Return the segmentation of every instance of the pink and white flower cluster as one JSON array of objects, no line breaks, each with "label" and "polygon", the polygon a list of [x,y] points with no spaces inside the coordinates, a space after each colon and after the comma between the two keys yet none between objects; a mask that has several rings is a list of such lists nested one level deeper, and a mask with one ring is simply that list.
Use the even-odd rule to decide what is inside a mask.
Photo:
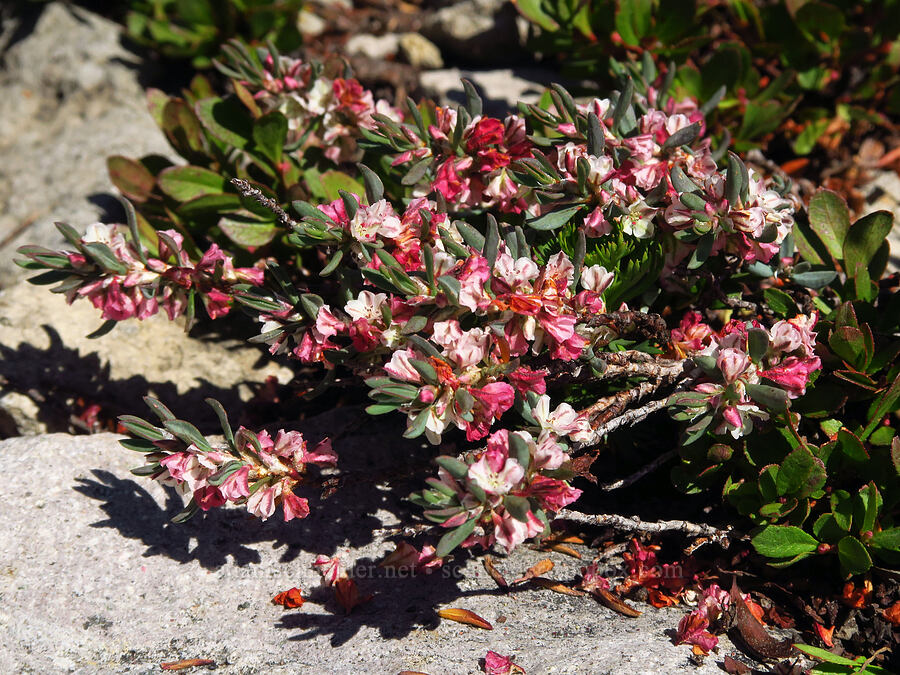
[{"label": "pink and white flower cluster", "polygon": [[712,584],[702,591],[698,603],[698,607],[680,620],[677,630],[677,644],[689,644],[694,645],[701,650],[704,654],[708,653],[718,645],[718,638],[709,631],[710,626],[716,622],[728,609],[730,602],[730,594],[716,584]]},{"label": "pink and white flower cluster", "polygon": [[[672,333],[674,351],[694,355],[706,372],[692,388],[694,393],[672,395],[669,404],[684,408],[688,419],[694,419],[711,412],[714,418],[710,428],[717,435],[729,434],[736,439],[748,434],[753,428],[753,419],[764,420],[769,418],[766,402],[759,399],[749,387],[761,385],[782,391],[785,403],[804,394],[811,375],[821,367],[821,360],[815,353],[817,313],[781,320],[767,330],[756,321],[748,322],[732,320],[717,333],[701,322],[698,314],[692,312],[684,317],[680,329]],[[751,355],[751,330],[764,339],[764,350],[758,355]]]},{"label": "pink and white flower cluster", "polygon": [[203,511],[229,503],[244,505],[248,512],[266,521],[280,507],[285,521],[306,517],[309,513],[308,500],[294,494],[294,489],[304,481],[308,466],[334,467],[338,461],[329,439],[324,440],[311,449],[300,432],[280,430],[274,439],[265,431],[254,433],[242,427],[234,435],[234,450],[220,446],[205,451],[193,443],[183,450],[164,452],[172,440],[165,439],[156,443],[163,452],[147,454],[147,462],[159,464],[160,470],[151,476],[165,485],[170,485],[191,496],[194,503]]},{"label": "pink and white flower cluster", "polygon": [[[171,321],[187,312],[192,292],[201,300],[209,316],[214,319],[226,315],[230,310],[232,299],[232,287],[237,284],[261,285],[265,273],[259,268],[235,268],[232,259],[213,243],[198,262],[193,262],[185,250],[183,236],[174,230],[163,231],[159,240],[157,257],[146,257],[146,262],[142,261],[133,244],[124,238],[120,226],[97,223],[88,227],[77,251],[49,252],[67,259],[57,269],[70,274],[60,285],[69,304],[80,298],[86,298],[102,312],[102,319],[119,321],[131,318],[145,319],[163,309]],[[89,251],[93,245],[105,251],[116,269],[110,269],[107,264],[99,264]],[[37,261],[43,252],[26,253]]]},{"label": "pink and white flower cluster", "polygon": [[361,136],[360,129],[375,129],[373,114],[380,114],[396,121],[402,120],[402,114],[382,98],[376,101],[370,90],[366,89],[354,78],[330,78],[316,72],[310,64],[298,59],[281,56],[277,68],[273,58],[270,54],[264,62],[261,83],[243,82],[264,111],[278,110],[287,117],[290,134],[288,146],[306,137],[303,147],[322,147],[326,156],[335,163],[358,161],[363,156],[356,143]]},{"label": "pink and white flower cluster", "polygon": [[[565,481],[545,474],[560,468],[569,457],[553,432],[544,431],[536,438],[526,431],[510,431],[502,429],[490,435],[485,449],[472,455],[465,474],[455,477],[443,466],[438,472],[438,479],[430,483],[445,495],[452,494],[453,506],[428,510],[424,514],[449,529],[475,519],[476,527],[463,543],[463,548],[478,545],[488,549],[495,543],[510,551],[527,539],[532,538],[545,531],[547,512],[557,512],[578,499],[582,492]],[[514,435],[528,451],[526,456],[512,456]]]}]

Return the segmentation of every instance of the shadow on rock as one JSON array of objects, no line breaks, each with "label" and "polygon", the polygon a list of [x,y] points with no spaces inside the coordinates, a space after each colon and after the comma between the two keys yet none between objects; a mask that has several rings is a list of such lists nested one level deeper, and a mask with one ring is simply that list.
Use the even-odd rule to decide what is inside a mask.
[{"label": "shadow on rock", "polygon": [[324,615],[300,612],[284,615],[276,624],[279,628],[301,631],[291,637],[292,642],[311,640],[321,635],[330,635],[331,647],[338,647],[349,641],[364,627],[375,628],[382,639],[400,639],[417,629],[434,630],[440,621],[435,608],[474,595],[500,595],[500,590],[487,588],[467,591],[459,589],[459,582],[463,577],[462,566],[457,562],[435,570],[430,574],[415,574],[408,570],[386,569],[378,566],[378,561],[368,558],[362,558],[356,561],[349,574],[357,583],[361,597],[372,595],[370,600],[360,605],[347,615],[334,599],[332,589],[325,587],[312,588],[308,599],[326,607],[332,613]]},{"label": "shadow on rock", "polygon": [[235,422],[252,426],[262,415],[251,414],[253,403],[244,403],[238,393],[238,383],[227,389],[213,384],[200,377],[195,378],[197,386],[181,394],[172,381],[152,381],[138,375],[123,379],[111,379],[109,365],[102,362],[98,353],[81,354],[79,350],[65,346],[56,330],[48,325],[43,325],[51,344],[45,349],[21,342],[16,349],[0,344],[0,396],[11,391],[23,393],[34,401],[39,409],[37,417],[49,432],[69,432],[72,428],[72,417],[81,414],[89,406],[95,404],[101,406],[103,419],[109,423],[121,414],[135,414],[143,416],[148,410],[143,401],[143,396],[152,395],[174,410],[190,411],[192,423],[205,433],[220,433],[220,426],[214,413],[204,401],[208,396],[220,400]]},{"label": "shadow on rock", "polygon": [[[242,508],[213,509],[179,525],[169,522],[183,507],[183,499],[172,489],[166,489],[165,503],[160,503],[142,486],[131,478],[121,478],[103,469],[92,470],[94,479],[80,478],[74,490],[101,503],[99,507],[108,517],[92,526],[113,528],[126,538],[140,540],[147,548],[143,555],[147,557],[162,555],[182,563],[196,561],[206,569],[216,569],[226,564],[231,557],[238,566],[262,562],[258,546],[271,541],[271,549],[280,551],[279,563],[293,562],[302,552],[333,555],[341,548],[358,549],[377,541],[375,531],[389,522],[409,522],[411,514],[404,497],[422,485],[416,476],[427,470],[433,450],[422,452],[421,444],[413,441],[397,442],[396,423],[375,421],[361,430],[351,427],[346,434],[339,434],[334,445],[342,472],[337,478],[337,489],[325,500],[318,494],[322,483],[311,483],[297,492],[310,500],[311,512],[307,518],[286,523],[279,519],[280,513],[264,522],[250,515]],[[312,444],[333,433],[348,410],[336,410],[296,425]],[[135,465],[140,464],[140,456],[134,452]]]}]

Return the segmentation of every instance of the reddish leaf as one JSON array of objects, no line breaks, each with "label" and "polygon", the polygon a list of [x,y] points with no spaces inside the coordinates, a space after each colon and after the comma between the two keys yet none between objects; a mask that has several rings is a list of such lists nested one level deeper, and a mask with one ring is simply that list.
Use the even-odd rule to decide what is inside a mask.
[{"label": "reddish leaf", "polygon": [[883,611],[883,617],[895,627],[900,626],[900,600],[888,608]]},{"label": "reddish leaf", "polygon": [[767,659],[779,659],[788,657],[793,649],[791,639],[780,642],[771,637],[763,626],[750,610],[735,580],[730,593],[731,602],[734,609],[734,626],[753,657]]},{"label": "reddish leaf", "polygon": [[650,589],[648,595],[648,602],[653,606],[657,608],[672,606],[678,604],[679,600],[677,596],[667,594],[658,589]]},{"label": "reddish leaf", "polygon": [[546,573],[552,570],[555,564],[549,559],[545,559],[540,561],[527,570],[523,576],[510,583],[514,584],[521,583]]},{"label": "reddish leaf", "polygon": [[483,558],[483,565],[485,569],[500,589],[506,589],[510,586],[502,574],[495,568],[493,559],[489,554]]},{"label": "reddish leaf", "polygon": [[626,604],[623,600],[607,590],[600,588],[595,588],[592,593],[603,605],[612,610],[629,617],[637,617],[641,615],[641,612]]},{"label": "reddish leaf", "polygon": [[493,626],[488,622],[470,610],[456,608],[443,609],[438,611],[438,615],[442,618],[461,623],[488,630],[492,630]]},{"label": "reddish leaf", "polygon": [[724,670],[731,675],[751,675],[752,669],[747,665],[728,656],[725,656],[723,664]]},{"label": "reddish leaf", "polygon": [[820,639],[828,648],[834,648],[833,639],[833,633],[836,627],[826,628],[823,624],[815,623],[814,626],[817,634]]},{"label": "reddish leaf", "polygon": [[346,614],[350,614],[355,607],[372,599],[373,594],[361,597],[355,581],[346,577],[340,577],[334,583],[334,591],[336,600],[344,609]]},{"label": "reddish leaf", "polygon": [[568,587],[561,582],[540,577],[531,578],[531,583],[540,587],[559,593],[579,597],[583,596],[585,594],[578,590]]},{"label": "reddish leaf", "polygon": [[215,661],[208,659],[203,659],[196,658],[192,659],[185,659],[173,662],[165,662],[160,664],[161,669],[165,670],[176,671],[190,668],[200,666],[214,665]]},{"label": "reddish leaf", "polygon": [[596,460],[599,454],[599,448],[591,452],[588,452],[573,459],[569,463],[569,467],[574,473],[576,477],[583,478],[597,485],[597,478],[590,471],[590,467]]},{"label": "reddish leaf", "polygon": [[274,596],[271,601],[274,604],[283,606],[286,609],[293,609],[301,607],[305,601],[301,594],[301,589],[298,587],[293,587]]}]

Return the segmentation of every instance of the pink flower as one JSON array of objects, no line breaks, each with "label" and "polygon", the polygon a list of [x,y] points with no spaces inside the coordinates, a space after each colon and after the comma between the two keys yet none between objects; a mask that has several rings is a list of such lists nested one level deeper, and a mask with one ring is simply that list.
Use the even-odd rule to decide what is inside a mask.
[{"label": "pink flower", "polygon": [[290,490],[285,490],[282,495],[282,504],[284,515],[284,521],[287,522],[295,518],[304,518],[308,516],[310,512],[307,499],[295,496]]},{"label": "pink flower", "polygon": [[415,368],[410,364],[410,360],[418,358],[415,353],[410,347],[402,350],[398,350],[393,353],[390,360],[384,366],[384,370],[393,377],[399,380],[407,382],[419,383],[422,381],[421,376]]},{"label": "pink flower", "polygon": [[542,428],[551,431],[560,436],[570,436],[575,440],[582,440],[590,437],[591,431],[590,425],[587,419],[577,413],[570,404],[564,402],[559,404],[552,414],[549,410],[550,397],[545,395],[540,397],[537,404],[532,410],[533,415]]},{"label": "pink flower", "polygon": [[680,620],[677,631],[677,644],[694,644],[707,653],[713,649],[718,643],[717,637],[708,632],[709,620],[704,612],[700,610],[695,610]]},{"label": "pink flower", "polygon": [[731,384],[737,380],[751,365],[750,358],[745,352],[732,348],[726,348],[719,351],[717,358],[717,366],[721,372],[724,380],[726,384]]},{"label": "pink flower", "polygon": [[779,365],[759,373],[760,376],[770,379],[782,386],[787,391],[790,398],[794,399],[804,394],[811,373],[821,368],[821,362],[818,356],[806,359],[801,359],[795,356],[788,356]]},{"label": "pink flower", "polygon": [[595,561],[589,565],[581,568],[582,579],[578,586],[582,589],[588,592],[593,592],[596,590],[608,590],[610,587],[610,581],[598,573],[598,566]]},{"label": "pink flower", "polygon": [[478,440],[487,435],[494,419],[499,419],[503,413],[511,408],[515,399],[515,394],[512,386],[504,382],[495,382],[486,385],[480,389],[472,388],[468,390],[475,400],[475,404],[471,412],[474,418],[472,422],[465,422],[467,440]]},{"label": "pink flower", "polygon": [[528,489],[527,494],[538,499],[542,506],[552,511],[559,511],[568,505],[576,501],[582,494],[581,490],[572,487],[564,481],[537,474],[533,479]]},{"label": "pink flower", "polygon": [[217,487],[206,485],[194,491],[193,496],[195,502],[201,510],[206,511],[224,504],[226,500]]},{"label": "pink flower", "polygon": [[716,584],[712,584],[703,591],[698,606],[698,610],[704,613],[711,622],[716,620],[728,609],[730,602],[730,594]]},{"label": "pink flower", "polygon": [[339,557],[334,557],[330,558],[323,555],[318,555],[312,564],[315,569],[317,569],[322,576],[323,582],[326,586],[332,586],[337,580],[343,576]]},{"label": "pink flower", "polygon": [[507,553],[511,552],[516,546],[528,539],[540,534],[544,529],[544,525],[531,511],[527,511],[526,522],[519,521],[504,509],[499,513],[495,510],[492,514],[492,520],[495,526],[494,533],[497,542],[506,549]]},{"label": "pink flower", "polygon": [[539,469],[554,470],[558,468],[568,459],[568,455],[557,441],[555,435],[551,432],[547,430],[542,430],[532,451],[532,458],[535,469]]},{"label": "pink flower", "polygon": [[468,478],[483,489],[486,493],[499,495],[506,494],[521,481],[525,473],[524,469],[518,461],[510,457],[500,458],[489,450],[483,454],[479,460],[468,467]]},{"label": "pink flower", "polygon": [[303,463],[316,465],[322,467],[333,467],[337,465],[338,457],[332,446],[332,442],[330,438],[326,438],[321,441],[310,451],[306,451],[304,445],[304,452],[302,456]]},{"label": "pink flower", "polygon": [[525,366],[521,366],[507,375],[507,378],[516,390],[524,396],[529,391],[542,395],[546,393],[546,385],[545,378],[547,374],[547,370],[533,370]]},{"label": "pink flower", "polygon": [[249,495],[248,474],[249,476],[250,467],[246,465],[240,468],[225,479],[219,489],[224,498],[230,501],[235,501],[241,498]]},{"label": "pink flower", "polygon": [[275,513],[275,500],[280,495],[282,488],[281,482],[274,485],[259,489],[249,497],[246,504],[248,512],[265,521]]},{"label": "pink flower", "polygon": [[601,206],[598,206],[587,216],[584,222],[585,232],[586,236],[597,238],[610,234],[613,228],[606,218]]},{"label": "pink flower", "polygon": [[582,270],[580,282],[584,289],[598,293],[603,293],[612,283],[614,279],[614,273],[607,271],[605,267],[598,265],[593,265]]},{"label": "pink flower", "polygon": [[484,660],[484,672],[488,675],[511,675],[514,673],[520,673],[524,674],[525,671],[519,666],[513,663],[512,657],[503,656],[489,649]]},{"label": "pink flower", "polygon": [[490,300],[485,293],[484,285],[491,276],[490,267],[486,259],[479,255],[474,255],[466,260],[458,278],[461,285],[459,296],[459,303],[474,312],[481,307],[489,304]]},{"label": "pink flower", "polygon": [[462,368],[466,368],[475,365],[480,362],[486,357],[490,344],[490,334],[477,327],[463,333],[456,319],[434,323],[432,340],[442,346],[447,357],[451,359]]}]

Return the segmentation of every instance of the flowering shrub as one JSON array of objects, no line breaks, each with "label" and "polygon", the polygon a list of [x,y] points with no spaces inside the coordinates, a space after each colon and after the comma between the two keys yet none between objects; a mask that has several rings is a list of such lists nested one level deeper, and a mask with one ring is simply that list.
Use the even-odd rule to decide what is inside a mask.
[{"label": "flowering shrub", "polygon": [[[406,419],[406,438],[465,437],[460,455],[436,457],[437,475],[412,497],[441,538],[422,549],[398,548],[388,564],[427,569],[459,547],[513,547],[548,533],[550,521],[583,494],[571,481],[588,470],[582,453],[611,434],[667,407],[681,428],[675,484],[692,493],[715,485],[754,529],[755,550],[783,565],[814,554],[835,554],[845,574],[864,573],[875,556],[891,564],[900,549],[896,516],[900,446],[889,419],[900,403],[900,385],[894,340],[900,315],[890,277],[882,283],[890,216],[879,212],[850,225],[846,207],[834,193],[819,193],[806,216],[785,181],[766,177],[707,136],[706,108],[671,95],[672,71],[661,73],[639,91],[631,79],[610,96],[579,102],[554,84],[543,105],[526,105],[503,119],[485,116],[474,88],[466,82],[467,105],[452,109],[410,101],[402,116],[350,79],[289,58],[233,46],[223,70],[233,77],[234,97],[166,102],[165,129],[195,129],[196,153],[211,168],[169,167],[141,182],[128,232],[94,226],[84,238],[63,227],[76,252],[21,249],[40,283],[56,283],[70,302],[88,296],[110,321],[147,317],[162,305],[172,319],[202,302],[213,320],[238,304],[260,323],[258,341],[302,364],[321,366],[324,387],[340,374],[366,384],[372,415],[399,413]],[[310,505],[293,493],[311,465],[332,466],[337,458],[326,443],[310,451],[299,434],[231,433],[221,411],[227,446],[216,445],[152,401],[163,427],[125,417],[126,428],[139,439],[125,444],[148,455],[140,472],[173,483],[193,495],[185,515],[232,501],[265,519],[281,507],[285,520],[306,515]],[[251,242],[232,223],[242,213],[257,214],[265,234]],[[322,560],[323,574],[335,576],[344,606],[353,606],[355,590]],[[704,638],[701,615],[681,632],[696,644]],[[853,383],[853,396],[834,397],[833,378]],[[338,181],[324,189],[322,163]],[[227,238],[244,250],[226,254]]]}]

